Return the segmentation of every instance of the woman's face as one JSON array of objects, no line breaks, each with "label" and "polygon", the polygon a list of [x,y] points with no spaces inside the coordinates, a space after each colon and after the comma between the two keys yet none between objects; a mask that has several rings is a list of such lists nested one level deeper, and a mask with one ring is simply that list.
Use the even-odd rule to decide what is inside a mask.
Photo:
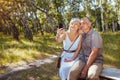
[{"label": "woman's face", "polygon": [[69,26],[70,30],[76,30],[76,31],[80,29],[81,25],[80,27],[80,22],[78,21],[74,21],[70,22],[70,28]]}]

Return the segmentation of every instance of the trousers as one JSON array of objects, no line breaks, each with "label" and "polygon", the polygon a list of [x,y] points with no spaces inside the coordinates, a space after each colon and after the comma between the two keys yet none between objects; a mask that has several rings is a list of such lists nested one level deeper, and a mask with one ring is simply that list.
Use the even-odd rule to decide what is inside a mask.
[{"label": "trousers", "polygon": [[[85,64],[86,63],[80,60],[78,60],[71,68],[69,72],[67,80],[77,80],[80,76],[80,72],[81,74],[83,67],[84,69]],[[101,63],[94,63],[89,67],[87,75],[86,80],[99,80],[99,76],[103,68],[103,64]]]}]

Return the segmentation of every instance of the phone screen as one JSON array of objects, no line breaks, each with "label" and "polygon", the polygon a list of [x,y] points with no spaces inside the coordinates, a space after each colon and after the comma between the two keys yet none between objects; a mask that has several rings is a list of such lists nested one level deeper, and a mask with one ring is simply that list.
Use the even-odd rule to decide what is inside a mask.
[{"label": "phone screen", "polygon": [[59,23],[59,28],[63,28],[63,24],[61,23]]}]

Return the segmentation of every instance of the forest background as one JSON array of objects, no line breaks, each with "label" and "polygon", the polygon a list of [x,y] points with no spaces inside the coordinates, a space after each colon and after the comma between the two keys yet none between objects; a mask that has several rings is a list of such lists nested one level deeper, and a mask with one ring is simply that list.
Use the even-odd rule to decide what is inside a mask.
[{"label": "forest background", "polygon": [[[119,68],[120,68],[120,58],[119,60],[120,54],[120,4],[120,0],[0,0],[0,70],[1,68],[0,73],[4,73],[7,65],[16,62],[23,61],[28,62],[28,63],[38,59],[43,59],[55,54],[55,55],[59,52],[62,45],[57,43],[56,44],[55,38],[56,30],[60,24],[61,22],[66,30],[68,28],[70,19],[75,17],[80,18],[84,17],[88,17],[93,21],[93,25],[92,27],[102,35],[103,41],[103,46],[104,50],[103,52],[105,59],[105,65],[113,66]],[[49,69],[47,66],[45,67]],[[51,69],[53,66],[52,64]],[[45,79],[40,79],[43,80]],[[56,80],[58,79],[53,79]]]}]

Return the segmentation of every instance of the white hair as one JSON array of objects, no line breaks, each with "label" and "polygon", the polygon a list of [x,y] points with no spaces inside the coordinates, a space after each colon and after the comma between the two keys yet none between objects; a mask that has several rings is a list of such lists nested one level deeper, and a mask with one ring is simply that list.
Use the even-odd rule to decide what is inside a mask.
[{"label": "white hair", "polygon": [[70,23],[76,21],[80,22],[80,18],[72,18],[70,21]]}]

